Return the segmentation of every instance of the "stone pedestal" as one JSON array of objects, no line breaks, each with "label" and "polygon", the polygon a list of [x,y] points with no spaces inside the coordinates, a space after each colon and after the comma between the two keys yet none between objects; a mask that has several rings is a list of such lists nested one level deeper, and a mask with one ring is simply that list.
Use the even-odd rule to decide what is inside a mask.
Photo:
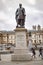
[{"label": "stone pedestal", "polygon": [[14,51],[14,54],[12,56],[12,61],[17,60],[23,60],[21,61],[26,60],[31,60],[32,58],[31,59],[31,54],[29,54],[29,52],[27,48],[27,40],[26,39],[27,29],[23,28],[16,28],[15,31],[15,35],[16,43],[16,47]]}]

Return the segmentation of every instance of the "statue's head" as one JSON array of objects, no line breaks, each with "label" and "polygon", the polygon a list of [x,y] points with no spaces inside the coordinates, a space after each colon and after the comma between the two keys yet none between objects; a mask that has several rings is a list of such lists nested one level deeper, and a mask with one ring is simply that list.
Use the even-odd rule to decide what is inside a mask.
[{"label": "statue's head", "polygon": [[19,4],[20,9],[22,6],[22,4]]}]

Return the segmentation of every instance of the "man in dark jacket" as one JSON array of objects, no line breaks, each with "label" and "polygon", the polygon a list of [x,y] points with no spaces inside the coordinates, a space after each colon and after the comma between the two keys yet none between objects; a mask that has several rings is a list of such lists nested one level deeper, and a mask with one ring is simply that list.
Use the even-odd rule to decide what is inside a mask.
[{"label": "man in dark jacket", "polygon": [[31,48],[32,53],[34,54],[31,56],[35,58],[36,56],[35,57],[36,53],[34,48]]},{"label": "man in dark jacket", "polygon": [[40,47],[39,52],[39,56],[42,56],[42,47]]}]

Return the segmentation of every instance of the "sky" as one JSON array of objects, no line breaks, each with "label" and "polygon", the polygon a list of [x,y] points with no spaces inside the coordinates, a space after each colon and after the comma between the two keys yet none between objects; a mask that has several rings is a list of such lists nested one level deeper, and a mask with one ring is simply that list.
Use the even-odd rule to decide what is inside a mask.
[{"label": "sky", "polygon": [[38,24],[42,26],[40,27],[43,27],[43,0],[0,0],[0,30],[5,30],[9,31],[10,30],[14,30],[15,29],[17,24],[15,18],[15,14],[16,10],[19,6],[19,3],[22,3],[22,5],[25,9],[26,13],[25,26],[25,28],[30,29],[32,29],[32,26],[35,25],[37,26]]}]

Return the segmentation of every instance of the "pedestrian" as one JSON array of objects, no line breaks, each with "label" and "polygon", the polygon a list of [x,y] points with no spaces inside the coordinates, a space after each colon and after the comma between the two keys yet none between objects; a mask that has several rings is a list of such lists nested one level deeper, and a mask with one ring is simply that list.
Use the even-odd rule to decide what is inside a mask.
[{"label": "pedestrian", "polygon": [[39,58],[41,56],[42,58],[42,47],[40,47],[39,52]]},{"label": "pedestrian", "polygon": [[43,47],[42,49],[42,60],[43,58]]},{"label": "pedestrian", "polygon": [[32,57],[36,58],[36,55],[35,57],[36,53],[34,48],[31,48],[32,53]]}]

